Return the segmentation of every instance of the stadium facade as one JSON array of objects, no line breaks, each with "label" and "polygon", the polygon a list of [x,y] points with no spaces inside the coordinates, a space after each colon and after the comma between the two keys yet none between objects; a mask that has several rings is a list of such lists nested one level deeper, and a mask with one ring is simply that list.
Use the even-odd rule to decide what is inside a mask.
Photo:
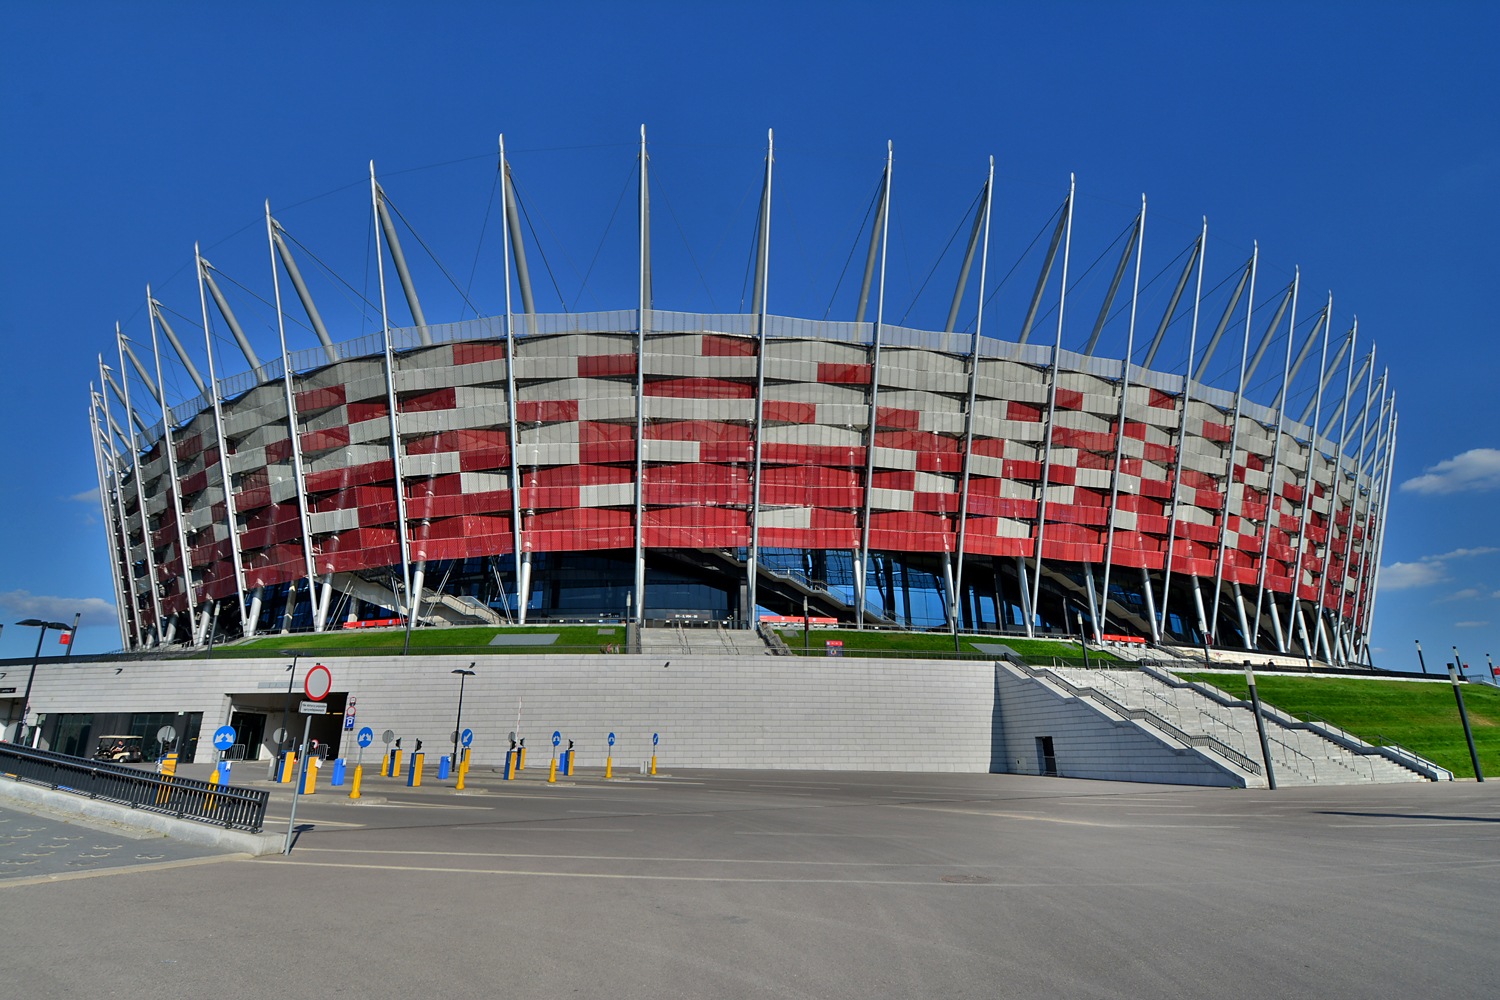
[{"label": "stadium facade", "polygon": [[[257,357],[205,259],[197,255],[203,335],[222,321],[242,349],[247,371],[199,373],[163,308],[148,294],[153,352],[120,337],[117,369],[102,365],[89,410],[122,634],[133,649],[260,633],[333,629],[416,614],[417,625],[605,619],[754,622],[758,614],[809,615],[860,625],[1107,636],[1296,653],[1343,664],[1365,661],[1396,435],[1395,397],[1369,351],[1356,366],[1358,330],[1334,334],[1330,301],[1298,330],[1296,281],[1257,303],[1258,252],[1227,280],[1235,288],[1221,317],[1202,308],[1205,232],[1185,251],[1164,316],[1137,315],[1145,200],[1084,349],[1063,350],[1063,312],[1096,308],[1068,298],[1074,195],[1063,203],[1025,316],[997,316],[979,307],[967,333],[954,330],[970,274],[987,290],[992,173],[980,197],[945,331],[914,330],[886,323],[884,285],[892,162],[889,157],[874,208],[858,310],[848,322],[778,316],[767,310],[773,156],[766,154],[749,314],[711,315],[658,310],[651,296],[648,160],[643,140],[638,174],[639,302],[615,312],[548,314],[536,312],[508,163],[503,170],[507,313],[445,325],[425,320],[385,194],[370,169],[384,329],[342,344],[332,341],[300,274],[287,232],[266,213],[277,309],[294,291],[320,346],[291,352]],[[1129,311],[1128,362],[1094,355],[1105,320]],[[174,407],[164,398],[162,359],[167,351],[202,393]],[[1151,368],[1168,331],[1189,341],[1185,373]],[[413,323],[392,326],[385,268],[393,267]],[[1202,382],[1211,358],[1235,355],[1229,389]],[[1275,394],[1258,403],[1246,387],[1264,382]]]}]

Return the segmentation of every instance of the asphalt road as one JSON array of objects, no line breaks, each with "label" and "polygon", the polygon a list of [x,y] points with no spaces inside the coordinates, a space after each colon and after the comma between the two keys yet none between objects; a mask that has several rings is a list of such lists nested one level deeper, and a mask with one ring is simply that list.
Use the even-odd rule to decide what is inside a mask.
[{"label": "asphalt road", "polygon": [[[328,788],[298,805],[297,845],[289,855],[0,886],[0,980],[8,997],[187,997],[527,998],[1216,997],[1499,997],[1500,793],[1476,783],[1240,791],[992,775],[855,774],[834,772],[692,772],[606,783],[593,776],[549,788],[533,773],[513,784],[476,770],[469,783],[489,792],[457,796],[448,784],[414,790],[376,777],[364,790],[385,803],[349,807]],[[278,789],[270,813],[285,825],[290,805]]]}]

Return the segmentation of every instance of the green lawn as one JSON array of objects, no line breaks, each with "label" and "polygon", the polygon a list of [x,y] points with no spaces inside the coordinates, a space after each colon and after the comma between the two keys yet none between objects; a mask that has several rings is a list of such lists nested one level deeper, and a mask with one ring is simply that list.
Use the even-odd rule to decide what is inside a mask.
[{"label": "green lawn", "polygon": [[[826,640],[842,640],[845,650],[905,652],[954,652],[954,641],[951,634],[920,632],[909,633],[892,631],[813,629],[808,636],[810,650],[816,655],[824,655]],[[983,653],[974,644],[1001,644],[1009,647],[1024,657],[1057,657],[1082,662],[1082,651],[1079,644],[1046,640],[1030,640],[1000,636],[983,637],[961,634],[959,640],[962,652],[969,654]],[[794,652],[801,651],[803,639],[801,629],[788,629],[782,631],[783,639]],[[1090,659],[1111,660],[1115,657],[1090,648]]]},{"label": "green lawn", "polygon": [[[584,647],[596,651],[602,645],[613,643],[624,644],[625,632],[624,627],[589,626],[545,626],[521,628],[475,627],[431,628],[413,630],[411,637],[411,649],[460,648],[483,648],[486,654],[564,652],[567,647]],[[354,652],[400,650],[405,642],[405,632],[398,630],[384,631],[340,630],[321,634],[267,637],[215,650],[214,655],[264,655],[265,650],[347,650]],[[510,633],[531,634],[557,634],[558,638],[552,646],[489,646],[490,641],[497,635]],[[611,631],[610,635],[599,635],[601,629]]]},{"label": "green lawn", "polygon": [[[1258,693],[1266,701],[1292,714],[1313,713],[1371,742],[1379,738],[1400,744],[1453,771],[1459,777],[1473,777],[1473,770],[1450,683],[1416,683],[1375,679],[1257,676]],[[1486,685],[1465,684],[1463,693],[1481,764],[1488,777],[1500,777],[1500,690]],[[1243,674],[1205,674],[1179,675],[1210,683],[1240,698],[1249,696]]]}]

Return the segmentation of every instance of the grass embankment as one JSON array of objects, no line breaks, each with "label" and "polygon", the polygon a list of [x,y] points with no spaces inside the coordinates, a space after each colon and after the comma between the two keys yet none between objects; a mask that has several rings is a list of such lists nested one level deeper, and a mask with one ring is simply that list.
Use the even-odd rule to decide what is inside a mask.
[{"label": "grass embankment", "polygon": [[[908,652],[954,653],[954,641],[951,634],[916,632],[912,633],[869,630],[814,629],[808,634],[809,652],[814,655],[825,655],[826,640],[842,640],[844,650],[872,651],[897,653]],[[1082,663],[1083,653],[1079,644],[1046,640],[1029,640],[1004,636],[982,637],[960,634],[959,639],[961,652],[968,654],[986,653],[974,644],[987,645],[1000,644],[1011,648],[1024,658],[1040,658],[1057,657]],[[783,639],[794,652],[801,652],[803,639],[801,628],[782,628]],[[1091,647],[1089,653],[1090,659],[1111,660],[1116,658]]]},{"label": "grass embankment", "polygon": [[[411,635],[411,649],[482,649],[488,654],[597,651],[603,645],[624,643],[624,627],[588,626],[552,626],[517,628],[475,627],[427,628],[414,630]],[[215,655],[264,655],[265,650],[346,650],[352,653],[383,652],[402,649],[407,637],[403,630],[366,631],[362,630],[342,630],[325,633],[267,637],[215,650]],[[505,634],[535,635],[540,634],[557,634],[557,639],[551,645],[489,645],[496,636]]]},{"label": "grass embankment", "polygon": [[[1396,742],[1454,772],[1457,777],[1473,777],[1473,769],[1450,683],[1422,683],[1356,678],[1318,678],[1257,675],[1257,688],[1262,699],[1292,714],[1313,713],[1370,742],[1380,739]],[[1489,777],[1500,776],[1500,690],[1485,685],[1465,684],[1463,694],[1482,769]],[[1244,674],[1205,674],[1179,675],[1211,684],[1241,698],[1249,696]]]}]

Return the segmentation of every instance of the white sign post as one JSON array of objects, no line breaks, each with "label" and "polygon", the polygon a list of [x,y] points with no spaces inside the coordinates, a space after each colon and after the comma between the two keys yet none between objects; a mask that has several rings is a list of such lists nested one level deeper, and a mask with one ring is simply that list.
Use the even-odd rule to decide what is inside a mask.
[{"label": "white sign post", "polygon": [[319,664],[309,670],[303,686],[310,700],[301,701],[298,713],[306,715],[303,740],[300,750],[301,755],[288,824],[288,829],[283,854],[289,854],[292,843],[297,805],[305,780],[308,767],[308,751],[311,719],[312,715],[327,715],[328,707],[324,700],[331,689],[331,674],[325,666]]}]

